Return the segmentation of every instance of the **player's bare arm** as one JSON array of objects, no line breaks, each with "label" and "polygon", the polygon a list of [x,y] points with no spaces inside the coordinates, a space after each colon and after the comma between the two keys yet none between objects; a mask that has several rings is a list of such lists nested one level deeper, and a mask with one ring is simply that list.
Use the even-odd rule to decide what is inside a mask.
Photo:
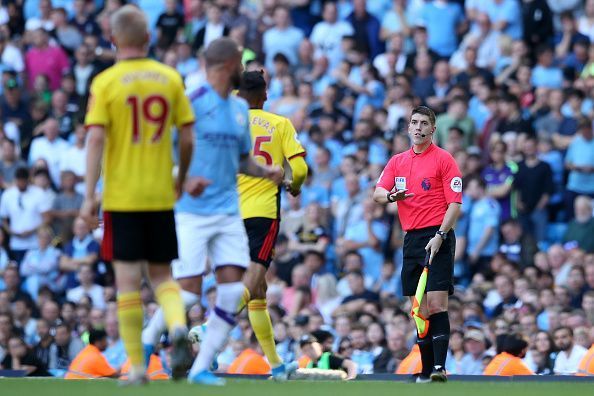
[{"label": "player's bare arm", "polygon": [[178,198],[180,197],[182,191],[189,167],[194,147],[193,130],[193,125],[185,125],[179,129],[179,166],[176,184],[176,190]]},{"label": "player's bare arm", "polygon": [[283,181],[284,173],[283,169],[277,165],[271,166],[267,166],[258,164],[250,155],[245,155],[241,157],[239,167],[239,172],[249,176],[264,178],[268,179],[278,185]]},{"label": "player's bare arm", "polygon": [[[454,202],[449,204],[445,215],[439,230],[441,232],[447,233],[452,229],[461,212],[461,204]],[[435,256],[439,250],[443,242],[443,238],[437,233],[429,242],[425,248],[426,251],[430,252],[430,257],[429,261],[430,265]]]},{"label": "player's bare arm", "polygon": [[101,163],[105,141],[105,128],[102,126],[91,126],[88,131],[87,164],[87,169],[85,179],[85,198],[80,212],[81,216],[92,229],[98,227],[98,220],[96,215],[97,205],[95,197],[95,189],[101,173]]}]

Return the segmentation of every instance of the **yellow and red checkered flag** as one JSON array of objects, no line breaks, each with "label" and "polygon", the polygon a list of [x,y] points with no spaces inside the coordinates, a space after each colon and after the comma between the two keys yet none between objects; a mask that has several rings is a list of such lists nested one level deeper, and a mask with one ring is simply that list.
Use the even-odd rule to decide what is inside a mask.
[{"label": "yellow and red checkered flag", "polygon": [[413,299],[413,303],[412,307],[411,314],[417,326],[418,334],[420,338],[424,338],[428,334],[429,326],[429,322],[420,312],[420,307],[425,291],[427,282],[429,267],[429,263],[430,253],[428,252],[425,258],[423,269],[416,290],[415,295]]}]

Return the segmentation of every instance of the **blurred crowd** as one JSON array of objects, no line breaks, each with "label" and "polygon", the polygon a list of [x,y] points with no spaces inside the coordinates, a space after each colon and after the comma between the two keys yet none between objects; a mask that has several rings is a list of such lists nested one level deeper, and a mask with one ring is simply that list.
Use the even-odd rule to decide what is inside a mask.
[{"label": "blurred crowd", "polygon": [[[464,176],[463,214],[456,226],[456,293],[450,298],[451,352],[447,369],[452,374],[479,374],[499,350],[496,337],[512,333],[526,340],[529,349],[523,361],[537,374],[576,374],[581,359],[594,342],[594,143],[592,123],[594,116],[594,0],[209,0],[2,0],[0,7],[0,219],[0,366],[5,369],[22,368],[30,375],[61,375],[89,339],[90,330],[104,329],[108,340],[102,349],[110,364],[118,371],[127,359],[118,336],[113,270],[100,256],[101,230],[92,232],[77,215],[82,199],[86,157],[84,115],[91,79],[114,62],[115,52],[110,41],[109,15],[127,1],[138,4],[147,15],[152,31],[151,56],[179,70],[189,91],[206,81],[202,51],[213,39],[227,35],[241,45],[246,70],[265,70],[269,85],[266,109],[291,119],[306,150],[310,173],[299,198],[283,194],[281,230],[268,280],[268,299],[280,353],[286,360],[302,358],[298,339],[312,333],[326,349],[356,362],[360,373],[395,372],[410,352],[416,337],[408,300],[401,296],[402,233],[395,203],[381,208],[370,198],[376,181],[390,156],[411,148],[406,125],[413,107],[423,103],[438,112],[435,142],[453,155]],[[224,372],[243,351],[259,351],[245,317],[217,361]],[[192,325],[204,324],[214,304],[214,279],[206,277],[202,302],[187,314]],[[142,290],[148,319],[157,308],[149,286]],[[166,358],[167,336],[161,345]]]}]

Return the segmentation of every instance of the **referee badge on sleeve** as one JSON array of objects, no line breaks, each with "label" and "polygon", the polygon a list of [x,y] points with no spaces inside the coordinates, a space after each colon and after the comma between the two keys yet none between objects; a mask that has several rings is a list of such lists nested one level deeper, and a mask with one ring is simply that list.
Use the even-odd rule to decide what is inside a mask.
[{"label": "referee badge on sleeve", "polygon": [[459,177],[454,177],[451,181],[451,188],[454,192],[458,193],[462,192],[462,179]]},{"label": "referee badge on sleeve", "polygon": [[406,189],[406,177],[395,177],[395,187],[397,191],[400,190]]}]

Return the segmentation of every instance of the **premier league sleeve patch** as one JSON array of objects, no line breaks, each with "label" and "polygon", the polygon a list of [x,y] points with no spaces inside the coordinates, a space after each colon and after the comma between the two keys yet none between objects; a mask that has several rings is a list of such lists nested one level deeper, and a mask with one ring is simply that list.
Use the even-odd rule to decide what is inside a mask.
[{"label": "premier league sleeve patch", "polygon": [[460,193],[462,192],[462,179],[459,177],[454,177],[451,181],[450,185],[453,192]]}]

